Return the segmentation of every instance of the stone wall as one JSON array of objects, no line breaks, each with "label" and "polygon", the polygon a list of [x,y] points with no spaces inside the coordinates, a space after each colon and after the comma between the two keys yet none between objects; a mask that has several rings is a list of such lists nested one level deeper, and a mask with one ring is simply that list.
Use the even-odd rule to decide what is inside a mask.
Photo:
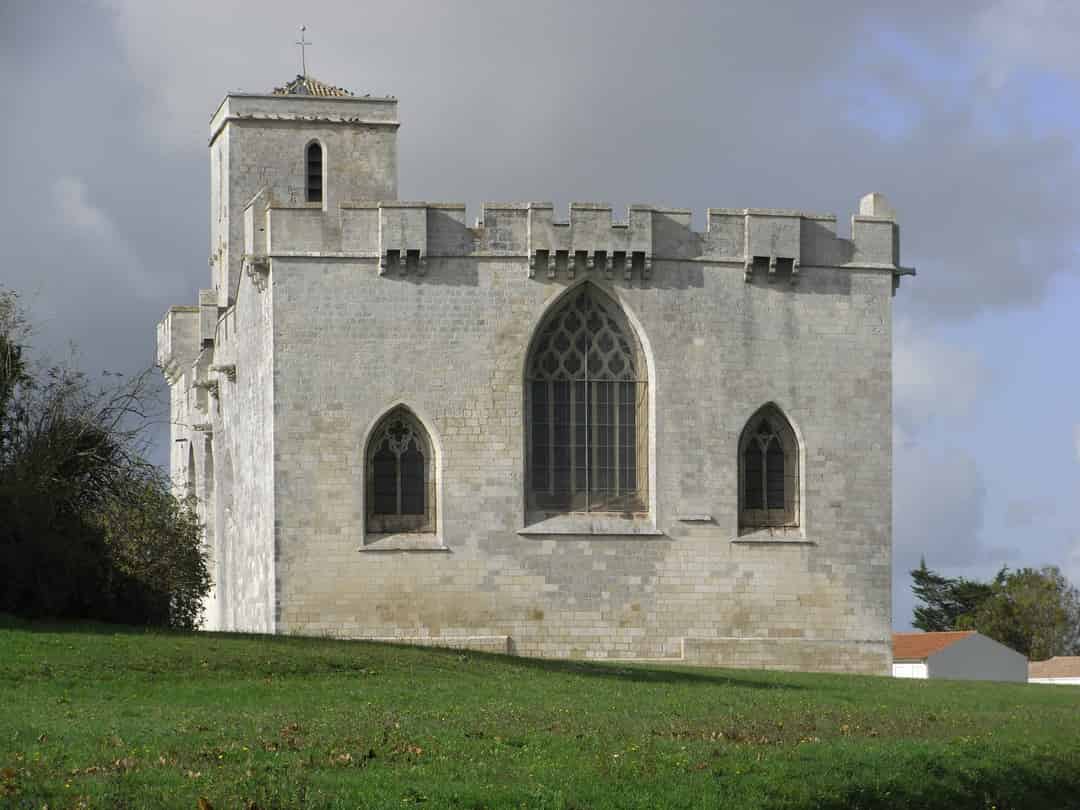
[{"label": "stone wall", "polygon": [[[610,281],[595,273],[572,281],[529,278],[526,259],[431,259],[425,277],[380,276],[376,262],[293,257],[272,259],[275,411],[275,463],[280,631],[355,637],[510,636],[512,649],[521,654],[596,657],[680,657],[727,666],[761,664],[887,672],[890,631],[891,274],[819,268],[804,272],[797,286],[744,280],[743,267],[657,260],[649,283]],[[651,359],[654,506],[648,523],[655,533],[551,534],[525,526],[524,510],[523,369],[532,330],[569,285],[592,282],[623,305]],[[439,549],[401,550],[368,543],[364,535],[363,452],[368,432],[389,407],[406,403],[424,421],[438,449]],[[785,411],[802,440],[804,517],[797,537],[738,537],[736,444],[745,421],[770,400]]]},{"label": "stone wall", "polygon": [[[214,405],[214,456],[215,478],[213,568],[219,605],[216,624],[208,615],[207,629],[274,632],[277,624],[274,527],[274,477],[272,309],[272,292],[265,286],[260,294],[251,276],[242,277],[236,305],[228,310],[218,323],[215,345],[215,368],[224,370],[215,375],[218,393]],[[265,280],[256,274],[255,278],[261,286]]]}]

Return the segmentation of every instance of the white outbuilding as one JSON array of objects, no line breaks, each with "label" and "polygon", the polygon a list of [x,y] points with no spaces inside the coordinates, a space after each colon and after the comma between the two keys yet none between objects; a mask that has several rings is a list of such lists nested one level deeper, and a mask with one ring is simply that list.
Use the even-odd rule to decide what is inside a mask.
[{"label": "white outbuilding", "polygon": [[1028,662],[1025,656],[975,631],[958,631],[954,632],[910,633],[893,633],[893,676],[901,678],[983,680],[1024,682],[1028,680]]},{"label": "white outbuilding", "polygon": [[1030,662],[1028,682],[1037,683],[1075,685],[1080,686],[1080,656],[1056,656],[1044,661]]}]

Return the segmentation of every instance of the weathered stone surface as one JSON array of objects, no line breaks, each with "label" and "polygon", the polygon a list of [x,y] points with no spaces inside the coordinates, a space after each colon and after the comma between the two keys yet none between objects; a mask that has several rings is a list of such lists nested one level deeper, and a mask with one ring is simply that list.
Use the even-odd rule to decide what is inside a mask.
[{"label": "weathered stone surface", "polygon": [[[604,205],[575,204],[563,223],[546,203],[486,204],[479,227],[466,226],[464,205],[396,202],[396,106],[391,99],[229,96],[211,122],[213,295],[200,294],[200,307],[172,309],[158,329],[158,353],[172,391],[173,472],[179,487],[193,480],[206,524],[217,588],[207,606],[207,628],[410,640],[545,656],[676,659],[707,664],[888,673],[891,660],[891,295],[900,276],[895,218],[879,194],[863,200],[849,240],[837,236],[835,217],[776,210],[710,208],[704,232],[693,231],[688,210],[634,206],[621,224]],[[568,517],[525,525],[524,369],[531,337],[546,313],[571,287],[594,284],[622,306],[644,350],[649,380],[649,506],[647,515]],[[436,533],[406,542],[365,536],[365,446],[378,420],[398,403],[407,405],[428,430],[435,451]],[[777,536],[738,535],[737,444],[748,417],[769,401],[786,413],[801,443],[800,527]],[[301,204],[304,150],[314,137],[325,143],[324,201]]]}]

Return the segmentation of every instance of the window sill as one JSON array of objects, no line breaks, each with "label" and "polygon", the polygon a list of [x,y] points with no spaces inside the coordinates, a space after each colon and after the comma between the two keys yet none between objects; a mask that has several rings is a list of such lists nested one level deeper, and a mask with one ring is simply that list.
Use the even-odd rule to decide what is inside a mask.
[{"label": "window sill", "polygon": [[516,533],[522,536],[601,536],[624,537],[657,537],[666,536],[664,532],[657,530],[653,522],[647,518],[635,518],[580,514],[561,515],[540,519],[530,518],[529,524]]},{"label": "window sill", "polygon": [[817,545],[817,541],[807,538],[800,527],[777,527],[744,531],[729,541],[735,544],[768,545]]},{"label": "window sill", "polygon": [[365,543],[356,550],[365,553],[380,552],[437,552],[449,553],[451,549],[444,544],[441,536],[434,533],[397,533],[393,534],[368,534]]}]

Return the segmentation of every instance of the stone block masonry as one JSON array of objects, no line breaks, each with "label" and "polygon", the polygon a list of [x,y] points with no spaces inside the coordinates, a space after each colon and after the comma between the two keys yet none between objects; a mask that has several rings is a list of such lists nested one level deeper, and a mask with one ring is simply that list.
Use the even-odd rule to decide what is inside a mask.
[{"label": "stone block masonry", "polygon": [[[396,103],[391,99],[292,95],[228,96],[211,123],[212,289],[200,293],[198,307],[174,307],[158,327],[158,359],[171,385],[174,478],[198,494],[215,576],[206,627],[405,641],[545,656],[676,660],[709,665],[887,673],[891,664],[891,299],[902,275],[895,216],[881,194],[864,197],[848,238],[838,235],[835,217],[778,209],[710,209],[699,233],[686,210],[634,205],[619,222],[607,205],[579,203],[559,222],[550,203],[486,204],[479,223],[467,225],[464,206],[396,200]],[[632,510],[539,509],[530,501],[542,446],[529,438],[546,424],[529,388],[531,354],[549,314],[582,295],[595,299],[636,341],[639,398],[634,431],[620,434],[618,454],[633,453],[640,501]],[[408,413],[428,439],[423,474],[432,521],[425,531],[372,531],[376,496],[373,435],[395,413]],[[780,525],[747,526],[746,428],[758,410],[770,403],[796,436],[783,487],[795,487],[797,509]],[[325,146],[322,202],[302,203],[304,149],[316,139]]]}]

